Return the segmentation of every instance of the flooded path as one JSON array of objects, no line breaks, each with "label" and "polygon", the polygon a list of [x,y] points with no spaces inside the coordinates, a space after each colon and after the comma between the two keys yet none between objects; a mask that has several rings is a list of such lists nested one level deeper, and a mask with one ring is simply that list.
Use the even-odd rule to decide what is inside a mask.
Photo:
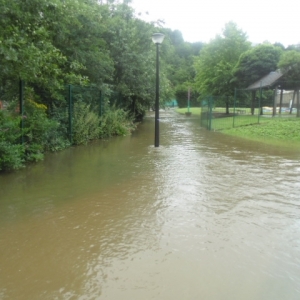
[{"label": "flooded path", "polygon": [[85,300],[89,299],[118,300],[149,299],[162,300],[193,300],[197,299],[214,300],[296,300],[300,299],[300,154],[289,152],[203,130],[199,126],[199,119],[182,117],[171,113],[161,114],[160,132],[160,148],[154,148],[154,118],[147,118],[132,136],[116,138],[66,150],[46,157],[45,161],[13,174],[0,175],[0,299],[26,300],[51,299]]}]

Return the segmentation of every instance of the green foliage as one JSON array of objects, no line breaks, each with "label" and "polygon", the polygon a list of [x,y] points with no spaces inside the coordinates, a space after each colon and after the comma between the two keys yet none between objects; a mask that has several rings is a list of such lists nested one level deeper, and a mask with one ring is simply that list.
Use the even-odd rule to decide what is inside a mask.
[{"label": "green foliage", "polygon": [[20,127],[20,118],[12,116],[7,112],[0,110],[0,171],[5,170],[10,170],[22,168],[24,164],[24,153],[25,149],[24,149],[23,145],[20,145],[20,138],[21,134]]},{"label": "green foliage", "polygon": [[180,108],[189,106],[188,105],[188,91],[190,88],[190,107],[193,106],[199,106],[199,104],[197,101],[198,93],[194,91],[191,89],[191,85],[187,84],[183,84],[177,86],[175,94],[175,97],[177,101],[179,109]]},{"label": "green foliage", "polygon": [[181,85],[177,86],[175,94],[175,97],[177,101],[179,109],[180,108],[187,107],[188,97],[188,86],[183,84],[184,85]]},{"label": "green foliage", "polygon": [[99,123],[100,125],[100,119],[98,115],[93,111],[91,109],[90,105],[82,102],[74,103],[73,131],[73,144],[85,144],[89,141],[94,139],[99,138],[100,130]]},{"label": "green foliage", "polygon": [[12,144],[6,141],[0,141],[0,171],[6,171],[19,169],[23,167],[24,165],[24,147],[21,145],[16,144]]},{"label": "green foliage", "polygon": [[300,129],[300,120],[296,118],[266,118],[268,119],[263,119],[263,123],[255,125],[233,128],[229,130],[223,131],[228,134],[234,135],[257,140],[263,141],[267,143],[273,143],[280,142],[284,143],[289,142],[288,144],[291,145],[291,143],[298,143],[298,147],[300,144],[300,137],[299,133]]},{"label": "green foliage", "polygon": [[243,53],[240,57],[238,62],[233,71],[234,73],[236,86],[238,87],[245,88],[269,73],[276,70],[278,62],[283,51],[282,48],[274,46],[270,44],[261,44]]},{"label": "green foliage", "polygon": [[226,24],[222,36],[218,36],[202,49],[199,56],[195,61],[196,76],[195,81],[195,86],[200,93],[205,95],[226,96],[232,96],[234,92],[233,73],[234,68],[238,61],[241,54],[248,50],[250,48],[250,44],[247,40],[246,34],[239,29],[238,29],[236,24],[231,22]]},{"label": "green foliage", "polygon": [[195,76],[195,72],[193,66],[193,61],[195,56],[199,54],[204,44],[199,42],[197,43],[189,43],[184,41],[181,32],[177,30],[173,31],[169,29],[164,29],[163,32],[166,37],[164,42],[162,46],[162,57],[164,64],[164,68],[166,73],[174,92],[178,89],[180,85],[185,84],[191,86]]},{"label": "green foliage", "polygon": [[45,150],[52,151],[58,151],[66,148],[70,146],[71,145],[69,140],[68,131],[68,114],[67,107],[64,105],[60,107],[54,105],[51,110],[48,114],[48,117],[54,122],[60,125],[56,128],[54,128],[46,133],[48,144],[47,142]]},{"label": "green foliage", "polygon": [[58,128],[60,124],[54,120],[49,119],[46,113],[46,108],[44,105],[40,104],[29,98],[25,103],[24,108],[23,124],[24,128],[24,138],[26,154],[26,160],[31,161],[37,161],[43,159],[43,154],[45,150],[50,148],[50,144],[54,142],[51,137]]},{"label": "green foliage", "polygon": [[132,130],[134,130],[135,126],[133,121],[133,117],[127,112],[121,109],[117,109],[113,108],[111,110],[107,111],[103,117],[101,117],[101,127],[100,125],[101,133],[101,137],[109,137],[117,135],[124,136],[130,134]]}]

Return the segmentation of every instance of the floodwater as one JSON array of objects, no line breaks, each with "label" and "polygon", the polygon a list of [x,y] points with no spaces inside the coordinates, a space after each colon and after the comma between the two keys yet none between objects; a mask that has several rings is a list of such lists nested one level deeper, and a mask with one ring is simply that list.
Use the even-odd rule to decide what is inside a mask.
[{"label": "floodwater", "polygon": [[180,117],[171,112],[162,114],[160,124],[160,148],[154,148],[154,118],[147,117],[132,136],[115,138],[65,150],[59,153],[47,155],[46,160],[18,172],[0,175],[0,299],[27,300],[51,299],[86,300],[94,299],[107,300],[193,300],[197,299],[214,300],[300,300],[300,154],[282,149],[273,149],[264,145],[224,136],[216,132],[209,132],[199,127],[199,118]]}]

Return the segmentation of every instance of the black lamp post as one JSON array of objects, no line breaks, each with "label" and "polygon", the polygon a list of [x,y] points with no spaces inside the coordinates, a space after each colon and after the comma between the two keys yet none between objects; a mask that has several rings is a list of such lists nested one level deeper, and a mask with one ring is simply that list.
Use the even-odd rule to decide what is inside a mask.
[{"label": "black lamp post", "polygon": [[162,33],[154,33],[152,36],[152,40],[156,45],[156,90],[155,109],[155,144],[154,142],[155,147],[159,147],[159,45],[163,42],[164,36]]}]

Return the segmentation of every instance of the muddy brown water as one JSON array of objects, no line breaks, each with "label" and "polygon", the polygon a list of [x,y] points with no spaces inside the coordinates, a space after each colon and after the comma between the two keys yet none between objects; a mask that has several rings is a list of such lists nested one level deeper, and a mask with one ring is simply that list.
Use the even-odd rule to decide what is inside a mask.
[{"label": "muddy brown water", "polygon": [[47,155],[45,160],[18,172],[0,175],[0,299],[26,300],[45,299],[157,300],[192,300],[196,299],[219,300],[267,300],[300,300],[300,153],[228,137],[201,129],[198,117],[181,117],[171,112],[161,113],[160,128],[160,148],[154,148],[154,119],[148,116],[132,136],[115,138],[65,150],[59,153]]}]

